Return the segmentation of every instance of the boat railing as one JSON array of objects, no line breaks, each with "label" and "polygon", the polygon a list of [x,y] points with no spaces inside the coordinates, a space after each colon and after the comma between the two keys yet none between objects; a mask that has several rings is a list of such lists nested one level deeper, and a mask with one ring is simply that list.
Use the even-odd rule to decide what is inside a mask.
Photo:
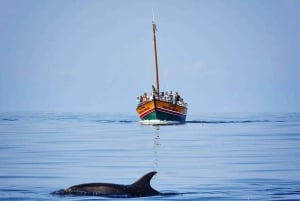
[{"label": "boat railing", "polygon": [[176,105],[183,107],[186,107],[187,108],[188,103],[184,102],[181,100],[182,101],[169,100],[163,99],[165,98],[155,97],[154,96],[145,100],[139,101],[138,99],[137,103],[138,107],[154,100],[157,100],[171,104]]}]

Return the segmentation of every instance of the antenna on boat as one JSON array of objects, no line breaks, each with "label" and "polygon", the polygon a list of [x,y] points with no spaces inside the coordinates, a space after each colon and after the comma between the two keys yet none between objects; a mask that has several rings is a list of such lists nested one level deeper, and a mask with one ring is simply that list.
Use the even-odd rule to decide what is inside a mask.
[{"label": "antenna on boat", "polygon": [[158,67],[157,49],[156,44],[156,33],[157,29],[154,19],[154,11],[152,7],[152,15],[153,19],[152,24],[153,33],[153,37],[154,53],[155,66],[156,78],[156,89],[159,96],[159,82]]}]

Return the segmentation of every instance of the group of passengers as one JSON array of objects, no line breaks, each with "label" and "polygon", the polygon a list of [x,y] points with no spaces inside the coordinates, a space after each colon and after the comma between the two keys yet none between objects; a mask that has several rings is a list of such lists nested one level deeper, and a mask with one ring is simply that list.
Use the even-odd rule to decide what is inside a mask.
[{"label": "group of passengers", "polygon": [[154,90],[149,97],[146,92],[142,95],[141,96],[137,96],[137,105],[143,104],[154,99],[163,101],[167,102],[181,106],[186,106],[186,103],[184,103],[183,98],[182,99],[177,91],[173,96],[173,92],[171,90],[168,94],[168,92],[161,92],[160,91],[159,96]]}]

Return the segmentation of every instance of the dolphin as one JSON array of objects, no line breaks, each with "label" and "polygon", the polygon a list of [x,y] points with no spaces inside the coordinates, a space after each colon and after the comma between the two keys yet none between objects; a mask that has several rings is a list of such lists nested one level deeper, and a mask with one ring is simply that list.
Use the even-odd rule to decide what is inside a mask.
[{"label": "dolphin", "polygon": [[152,178],[157,172],[153,171],[146,174],[132,184],[128,185],[115,184],[109,183],[91,183],[75,185],[68,188],[53,192],[53,194],[62,195],[90,195],[94,196],[117,197],[141,197],[161,195],[162,194],[151,187],[150,182]]}]

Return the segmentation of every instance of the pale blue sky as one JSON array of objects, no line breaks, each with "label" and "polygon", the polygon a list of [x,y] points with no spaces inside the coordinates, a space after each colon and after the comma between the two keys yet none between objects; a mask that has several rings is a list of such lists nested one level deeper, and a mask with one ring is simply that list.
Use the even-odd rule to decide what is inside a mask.
[{"label": "pale blue sky", "polygon": [[198,114],[213,112],[300,112],[300,1],[282,0],[238,1],[230,0],[222,1],[180,0],[159,0],[155,1],[127,0],[50,0],[46,1],[30,0],[0,0],[0,112],[15,112],[19,111],[40,112],[90,112],[135,113],[136,97],[145,91],[150,92],[154,79],[152,39],[152,7],[155,12],[155,18],[158,29],[158,44],[161,90],[169,90],[178,91],[189,104],[189,114]]}]

